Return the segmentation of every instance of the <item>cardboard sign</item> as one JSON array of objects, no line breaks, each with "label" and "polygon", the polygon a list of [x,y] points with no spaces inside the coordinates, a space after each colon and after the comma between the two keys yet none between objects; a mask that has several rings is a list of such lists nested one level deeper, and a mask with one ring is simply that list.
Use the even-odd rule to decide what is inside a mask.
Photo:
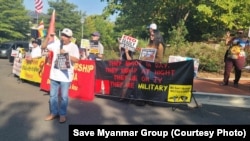
[{"label": "cardboard sign", "polygon": [[132,36],[123,35],[120,41],[120,43],[121,47],[126,48],[130,49],[129,50],[134,52],[136,48],[138,43],[138,39],[131,37]]},{"label": "cardboard sign", "polygon": [[99,47],[98,49],[99,43],[100,42],[91,40],[90,42],[90,46],[89,53],[96,54],[100,53],[99,52]]},{"label": "cardboard sign", "polygon": [[90,41],[87,39],[81,39],[81,43],[80,48],[88,48],[86,49],[90,48]]},{"label": "cardboard sign", "polygon": [[194,62],[194,77],[196,77],[198,73],[199,63],[199,59],[187,57],[177,56],[170,55],[168,61],[170,63],[184,61],[193,60]]},{"label": "cardboard sign", "polygon": [[139,60],[145,61],[154,62],[157,50],[158,49],[152,48],[142,48],[140,53]]}]

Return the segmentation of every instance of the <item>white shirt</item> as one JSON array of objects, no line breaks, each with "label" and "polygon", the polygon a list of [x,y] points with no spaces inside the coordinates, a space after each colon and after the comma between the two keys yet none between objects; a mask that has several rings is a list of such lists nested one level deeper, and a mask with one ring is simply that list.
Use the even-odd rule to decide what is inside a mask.
[{"label": "white shirt", "polygon": [[32,47],[31,56],[31,58],[37,58],[42,56],[42,54],[41,47],[39,46],[35,47]]},{"label": "white shirt", "polygon": [[[57,81],[67,82],[71,82],[73,80],[74,70],[73,65],[74,64],[70,63],[70,68],[66,70],[61,70],[54,67],[55,66],[55,62],[57,58],[57,54],[61,53],[60,52],[60,40],[55,40],[55,41],[47,46],[47,48],[53,52],[53,56],[51,68],[50,73],[50,79]],[[80,58],[79,50],[76,44],[72,43],[67,44],[69,45],[63,45],[63,49],[70,54],[69,55],[69,56],[73,56],[77,58]]]}]

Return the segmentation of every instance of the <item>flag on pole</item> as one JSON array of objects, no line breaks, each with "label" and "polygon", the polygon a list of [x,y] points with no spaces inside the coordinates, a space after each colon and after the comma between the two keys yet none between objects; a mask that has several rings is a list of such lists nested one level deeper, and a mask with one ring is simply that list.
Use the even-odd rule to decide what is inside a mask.
[{"label": "flag on pole", "polygon": [[44,29],[44,24],[43,20],[41,20],[38,26],[38,29]]},{"label": "flag on pole", "polygon": [[44,24],[43,20],[41,20],[37,28],[38,32],[38,37],[41,38],[45,37],[46,35],[46,30],[44,28]]},{"label": "flag on pole", "polygon": [[41,38],[45,37],[46,35],[47,34],[45,29],[38,29],[38,37]]},{"label": "flag on pole", "polygon": [[36,13],[41,13],[43,8],[43,1],[41,0],[35,0],[35,9]]},{"label": "flag on pole", "polygon": [[49,39],[48,43],[50,43],[54,41],[56,39],[54,38],[49,38],[50,37],[51,34],[55,34],[55,10],[53,10],[51,17],[49,26],[47,34],[47,39],[48,37]]}]

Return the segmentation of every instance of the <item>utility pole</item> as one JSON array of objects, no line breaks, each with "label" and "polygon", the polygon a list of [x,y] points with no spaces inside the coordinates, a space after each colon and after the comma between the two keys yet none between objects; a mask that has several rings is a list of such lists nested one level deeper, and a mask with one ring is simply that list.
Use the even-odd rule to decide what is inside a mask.
[{"label": "utility pole", "polygon": [[81,18],[81,21],[80,21],[82,25],[82,29],[80,30],[82,30],[82,34],[81,38],[83,38],[83,28],[84,22],[84,18]]}]

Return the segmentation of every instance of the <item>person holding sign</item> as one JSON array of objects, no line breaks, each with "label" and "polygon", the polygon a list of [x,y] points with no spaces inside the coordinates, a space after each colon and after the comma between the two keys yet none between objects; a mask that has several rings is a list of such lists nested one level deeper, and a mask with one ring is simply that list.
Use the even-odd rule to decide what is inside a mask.
[{"label": "person holding sign", "polygon": [[95,32],[91,34],[92,41],[91,39],[90,41],[90,45],[88,59],[93,60],[103,60],[104,48],[100,41],[100,36],[101,36],[99,32]]},{"label": "person holding sign", "polygon": [[[47,41],[47,49],[53,52],[52,62],[49,79],[50,78],[50,115],[49,115],[44,119],[47,121],[52,120],[59,116],[59,122],[62,123],[66,122],[66,118],[68,102],[68,94],[70,85],[73,79],[74,72],[73,63],[77,63],[78,62],[80,57],[79,50],[76,44],[75,44],[71,42],[71,38],[73,34],[71,30],[72,29],[65,28],[61,33],[61,42],[60,40],[56,40],[52,43],[50,44],[49,45]],[[46,48],[46,45],[41,46]],[[52,36],[48,38],[53,38]]]},{"label": "person holding sign", "polygon": [[128,60],[132,60],[133,58],[134,51],[133,53],[132,51],[127,48],[129,47],[125,47],[124,49],[124,44],[121,43],[121,38],[118,38],[119,47],[120,59],[121,60],[123,61]]},{"label": "person holding sign", "polygon": [[162,63],[163,62],[164,48],[165,45],[161,34],[160,31],[156,30],[152,30],[152,32],[150,32],[150,38],[147,48],[153,48],[157,49],[156,55],[154,61],[154,62],[158,63]]}]

